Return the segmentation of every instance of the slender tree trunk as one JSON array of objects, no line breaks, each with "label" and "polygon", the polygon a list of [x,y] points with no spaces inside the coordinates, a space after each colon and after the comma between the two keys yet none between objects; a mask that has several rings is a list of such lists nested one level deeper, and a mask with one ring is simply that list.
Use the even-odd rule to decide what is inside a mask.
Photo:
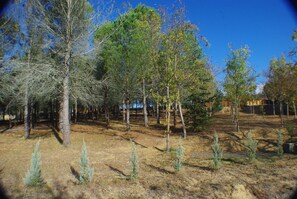
[{"label": "slender tree trunk", "polygon": [[281,123],[281,127],[283,127],[283,105],[281,101],[279,101],[280,103],[280,117]]},{"label": "slender tree trunk", "polygon": [[[28,82],[29,80],[27,76],[25,84],[25,89],[24,106],[24,114],[25,132],[25,136],[24,134],[25,139],[28,139],[30,136],[31,129],[30,118],[30,102],[29,93]],[[31,53],[31,49],[29,46],[28,51],[27,68],[28,72],[30,69]],[[32,43],[32,39],[30,37],[30,44]]]},{"label": "slender tree trunk", "polygon": [[292,101],[293,105],[294,115],[294,119],[296,119],[296,110],[295,101],[293,99],[293,103]]},{"label": "slender tree trunk", "polygon": [[[146,99],[147,101],[146,90],[146,85],[144,77],[142,80],[143,86],[142,90],[143,92],[143,106],[144,122],[144,126],[147,127],[148,127],[148,117],[147,108],[147,104]],[[136,109],[137,111],[137,106]]]},{"label": "slender tree trunk", "polygon": [[167,133],[166,140],[166,151],[167,153],[170,152],[170,135],[171,134]]},{"label": "slender tree trunk", "polygon": [[109,112],[109,108],[107,100],[108,100],[108,91],[109,90],[105,89],[104,94],[104,107],[105,117],[106,123],[106,127],[109,128],[110,119]]},{"label": "slender tree trunk", "polygon": [[160,124],[160,114],[159,101],[157,101],[156,109],[157,123],[158,124]]},{"label": "slender tree trunk", "polygon": [[30,126],[31,124],[30,128],[33,129],[35,128],[34,123],[34,107],[32,97],[30,100]]},{"label": "slender tree trunk", "polygon": [[126,114],[126,127],[127,131],[130,131],[130,101],[128,97],[126,100],[126,111],[127,109]]},{"label": "slender tree trunk", "polygon": [[78,114],[77,107],[77,99],[78,98],[74,97],[74,123],[77,123],[77,112]]},{"label": "slender tree trunk", "polygon": [[53,127],[54,127],[54,105],[53,100],[51,100],[50,105],[50,122]]},{"label": "slender tree trunk", "polygon": [[275,116],[276,115],[275,110],[275,100],[272,100],[273,104],[273,115]]},{"label": "slender tree trunk", "polygon": [[186,127],[183,115],[181,102],[179,101],[178,100],[178,104],[180,116],[182,124],[183,130],[183,136],[185,139],[187,135],[186,128]]},{"label": "slender tree trunk", "polygon": [[235,107],[235,119],[236,129],[238,133],[240,129],[239,128],[239,107],[238,100],[236,100]]},{"label": "slender tree trunk", "polygon": [[122,109],[123,123],[127,122],[126,121],[126,113],[125,108],[126,110],[125,99],[123,95],[122,102]]},{"label": "slender tree trunk", "polygon": [[166,144],[167,142],[166,147],[166,151],[169,152],[170,150],[169,142],[170,126],[170,103],[169,86],[166,87],[167,93],[166,108],[166,122],[167,128],[166,130],[167,136]]},{"label": "slender tree trunk", "polygon": [[25,139],[28,139],[30,136],[31,127],[30,122],[30,112],[29,108],[30,106],[28,92],[28,88],[26,88],[24,102],[24,116],[25,132],[25,136],[24,134]]},{"label": "slender tree trunk", "polygon": [[177,105],[178,105],[175,101],[174,106],[174,112],[173,110],[174,116],[174,128],[176,128],[177,122]]}]

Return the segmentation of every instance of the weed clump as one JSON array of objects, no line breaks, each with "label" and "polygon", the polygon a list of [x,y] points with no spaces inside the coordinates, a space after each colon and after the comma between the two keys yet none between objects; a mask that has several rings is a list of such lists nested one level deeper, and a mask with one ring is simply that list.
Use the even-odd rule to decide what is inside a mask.
[{"label": "weed clump", "polygon": [[91,182],[92,179],[94,174],[94,169],[90,167],[90,164],[88,156],[87,148],[85,143],[83,140],[82,152],[81,150],[80,165],[80,169],[79,182],[83,184],[85,184]]},{"label": "weed clump", "polygon": [[177,172],[181,170],[183,166],[184,156],[184,149],[181,138],[179,140],[179,145],[176,150],[176,159],[174,165],[174,167]]},{"label": "weed clump", "polygon": [[282,157],[284,152],[283,149],[283,136],[282,131],[279,130],[278,132],[277,139],[277,155]]},{"label": "weed clump", "polygon": [[220,168],[221,164],[221,160],[223,156],[223,153],[220,147],[219,141],[218,139],[218,135],[216,131],[213,138],[214,138],[214,140],[212,145],[213,157],[213,168],[217,170]]},{"label": "weed clump", "polygon": [[247,152],[247,156],[250,162],[251,160],[251,162],[254,161],[256,158],[256,154],[258,142],[257,141],[253,139],[251,132],[248,133],[247,141],[245,145]]},{"label": "weed clump", "polygon": [[25,178],[23,179],[26,186],[36,186],[41,185],[44,181],[42,177],[41,176],[41,169],[40,167],[41,157],[39,149],[39,145],[40,141],[38,141],[35,146],[32,155],[31,164],[30,168],[27,172]]}]

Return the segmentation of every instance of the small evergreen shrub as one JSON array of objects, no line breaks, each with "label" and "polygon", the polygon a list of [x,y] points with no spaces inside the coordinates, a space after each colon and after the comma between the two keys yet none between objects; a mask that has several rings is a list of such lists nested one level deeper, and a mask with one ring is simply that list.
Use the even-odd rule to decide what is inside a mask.
[{"label": "small evergreen shrub", "polygon": [[41,185],[44,181],[42,177],[41,176],[40,159],[41,157],[39,149],[39,145],[40,141],[38,141],[35,146],[32,154],[31,165],[29,170],[28,170],[24,179],[24,182],[26,186],[36,186]]},{"label": "small evergreen shrub", "polygon": [[94,169],[90,167],[90,164],[88,156],[87,148],[85,143],[83,140],[82,152],[81,150],[80,165],[80,172],[79,179],[80,183],[84,183],[83,184],[91,182],[92,179],[94,174]]},{"label": "small evergreen shrub", "polygon": [[137,178],[139,173],[139,165],[137,153],[135,144],[131,139],[132,147],[132,152],[130,161],[131,163],[131,173],[129,177],[130,180],[133,180]]},{"label": "small evergreen shrub", "polygon": [[288,123],[285,125],[285,127],[287,130],[288,134],[292,137],[294,134],[294,130],[293,125],[292,125]]},{"label": "small evergreen shrub", "polygon": [[183,166],[184,156],[184,148],[182,143],[182,139],[180,137],[179,141],[179,145],[176,150],[176,158],[174,166],[176,171],[180,171],[181,170]]},{"label": "small evergreen shrub", "polygon": [[277,155],[279,156],[283,156],[284,151],[283,150],[283,136],[282,131],[279,130],[278,132],[277,141]]},{"label": "small evergreen shrub", "polygon": [[223,153],[220,147],[219,141],[218,139],[218,135],[215,131],[213,145],[212,144],[213,157],[213,168],[217,170],[218,169],[220,168],[221,164],[221,160],[223,156]]},{"label": "small evergreen shrub", "polygon": [[250,161],[254,161],[256,157],[256,154],[258,142],[257,141],[253,139],[251,132],[249,132],[248,135],[247,141],[245,146],[247,151],[247,156],[249,160]]}]

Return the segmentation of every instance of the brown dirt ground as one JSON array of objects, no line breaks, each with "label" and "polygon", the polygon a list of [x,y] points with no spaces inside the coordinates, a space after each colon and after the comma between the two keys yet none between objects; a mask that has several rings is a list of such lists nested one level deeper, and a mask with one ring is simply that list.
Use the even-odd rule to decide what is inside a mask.
[{"label": "brown dirt ground", "polygon": [[[132,117],[132,128],[130,132],[125,132],[123,122],[113,120],[110,129],[106,129],[101,122],[86,122],[72,125],[71,143],[70,147],[65,147],[58,142],[51,129],[44,124],[40,124],[33,130],[31,139],[23,140],[23,126],[20,125],[0,133],[0,181],[9,198],[262,198],[289,198],[297,186],[297,155],[286,153],[282,159],[275,155],[276,145],[276,130],[279,126],[279,119],[273,116],[241,115],[241,133],[234,132],[234,126],[229,115],[217,114],[208,130],[198,133],[191,133],[183,143],[186,150],[185,164],[183,170],[177,173],[173,169],[174,151],[168,154],[162,151],[165,146],[164,129],[163,125],[155,125],[154,119],[150,118],[151,127],[147,128],[142,128],[142,119],[138,117]],[[42,174],[46,184],[40,187],[34,188],[24,187],[23,178],[30,164],[31,153],[34,145],[40,139],[41,164]],[[71,172],[71,168],[79,172],[79,158],[83,139],[87,144],[90,161],[95,172],[93,181],[87,185],[79,185]],[[224,151],[224,156],[221,169],[214,171],[211,166],[211,149],[213,130],[219,132],[220,142]],[[139,179],[132,181],[126,180],[121,176],[130,174],[130,166],[129,159],[131,152],[130,137],[136,141],[140,165]],[[259,151],[257,160],[252,163],[248,163],[245,157],[244,146],[244,140],[249,129],[259,142]],[[171,147],[176,149],[181,128],[174,130],[171,139]],[[284,128],[285,140],[291,139]],[[296,121],[290,120],[286,121],[295,125],[296,133]]]}]

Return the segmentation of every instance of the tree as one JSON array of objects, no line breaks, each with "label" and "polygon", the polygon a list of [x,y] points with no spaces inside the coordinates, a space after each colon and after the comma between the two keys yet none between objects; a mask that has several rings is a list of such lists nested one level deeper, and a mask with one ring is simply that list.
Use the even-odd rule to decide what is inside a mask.
[{"label": "tree", "polygon": [[284,56],[282,56],[278,59],[271,59],[268,75],[267,74],[268,80],[264,88],[270,92],[272,92],[274,97],[278,100],[280,111],[279,109],[280,114],[279,114],[281,122],[281,123],[282,128],[284,123],[283,118],[283,104],[286,100],[287,101],[287,105],[289,100],[293,100],[296,95],[296,85],[295,87],[296,82],[294,78],[294,71],[296,70],[295,67],[287,63]]},{"label": "tree", "polygon": [[247,47],[246,47],[235,50],[231,49],[231,53],[229,56],[226,66],[226,76],[224,82],[224,90],[226,93],[227,97],[231,102],[235,109],[234,119],[236,126],[237,132],[239,132],[239,110],[241,102],[244,96],[254,93],[255,89],[255,79],[256,77],[252,75],[251,70],[247,65],[247,60],[249,56],[249,51]]},{"label": "tree", "polygon": [[69,98],[71,93],[70,88],[71,71],[73,66],[73,58],[86,52],[86,46],[83,45],[90,35],[88,31],[90,30],[90,18],[92,14],[92,6],[85,0],[55,0],[51,1],[47,0],[41,2],[36,0],[34,3],[35,8],[41,16],[41,24],[47,33],[50,41],[49,50],[57,55],[57,69],[59,72],[59,88],[61,88],[61,93],[58,99],[60,100],[60,115],[59,113],[60,129],[63,134],[63,145],[70,145],[70,134],[69,111]]}]

